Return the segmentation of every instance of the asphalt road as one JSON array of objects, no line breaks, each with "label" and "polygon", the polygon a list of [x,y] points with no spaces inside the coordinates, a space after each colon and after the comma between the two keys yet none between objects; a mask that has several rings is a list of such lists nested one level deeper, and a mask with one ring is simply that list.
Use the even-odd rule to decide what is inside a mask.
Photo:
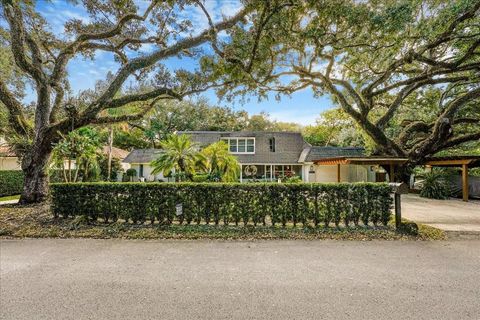
[{"label": "asphalt road", "polygon": [[255,242],[78,240],[2,240],[0,248],[0,319],[291,319],[480,319],[480,240],[442,242],[384,241],[362,242],[328,241],[277,241]]}]

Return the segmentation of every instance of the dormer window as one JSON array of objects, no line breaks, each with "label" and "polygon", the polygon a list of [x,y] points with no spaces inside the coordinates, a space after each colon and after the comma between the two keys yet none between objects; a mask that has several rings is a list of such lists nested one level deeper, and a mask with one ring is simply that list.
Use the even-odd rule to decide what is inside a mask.
[{"label": "dormer window", "polygon": [[269,148],[270,152],[275,152],[275,147],[276,149],[275,143],[275,139],[276,138],[273,137],[269,138]]},{"label": "dormer window", "polygon": [[226,140],[229,146],[229,149],[230,153],[237,154],[251,154],[255,153],[255,138],[226,138],[223,140]]}]

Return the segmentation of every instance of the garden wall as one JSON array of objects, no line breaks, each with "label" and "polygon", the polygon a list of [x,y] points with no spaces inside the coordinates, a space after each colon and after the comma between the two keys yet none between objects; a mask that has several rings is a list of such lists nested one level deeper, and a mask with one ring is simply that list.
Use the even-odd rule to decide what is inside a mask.
[{"label": "garden wall", "polygon": [[147,221],[165,224],[177,223],[218,224],[286,225],[290,223],[308,225],[356,225],[360,224],[368,225],[387,224],[390,217],[391,198],[389,185],[376,183],[334,184],[301,183],[296,184],[260,183],[250,184],[228,183],[76,183],[72,184],[51,184],[52,208],[54,215],[63,217],[85,215],[94,220],[101,219],[107,222],[121,219],[127,222],[140,223]]}]

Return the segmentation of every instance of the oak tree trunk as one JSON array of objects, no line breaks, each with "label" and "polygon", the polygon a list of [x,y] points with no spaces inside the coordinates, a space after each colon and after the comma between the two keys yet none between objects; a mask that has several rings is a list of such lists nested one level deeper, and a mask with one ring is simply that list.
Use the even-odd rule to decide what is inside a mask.
[{"label": "oak tree trunk", "polygon": [[19,201],[20,204],[25,204],[38,203],[46,201],[48,197],[49,187],[48,163],[52,152],[51,147],[42,147],[40,148],[34,148],[24,156],[22,163],[22,168],[24,175],[24,188]]}]

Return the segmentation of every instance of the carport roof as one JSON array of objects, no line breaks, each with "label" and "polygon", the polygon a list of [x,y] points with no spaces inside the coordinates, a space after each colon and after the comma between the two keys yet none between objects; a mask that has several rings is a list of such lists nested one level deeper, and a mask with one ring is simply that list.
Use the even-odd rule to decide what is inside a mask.
[{"label": "carport roof", "polygon": [[313,162],[320,165],[350,164],[365,165],[386,165],[390,164],[394,165],[403,164],[409,160],[405,158],[387,157],[379,157],[372,156],[368,157],[336,157],[320,159]]},{"label": "carport roof", "polygon": [[480,156],[476,155],[468,156],[461,155],[463,156],[435,156],[430,158],[425,161],[425,165],[438,166],[455,166],[468,165],[469,168],[476,167],[480,167]]}]

